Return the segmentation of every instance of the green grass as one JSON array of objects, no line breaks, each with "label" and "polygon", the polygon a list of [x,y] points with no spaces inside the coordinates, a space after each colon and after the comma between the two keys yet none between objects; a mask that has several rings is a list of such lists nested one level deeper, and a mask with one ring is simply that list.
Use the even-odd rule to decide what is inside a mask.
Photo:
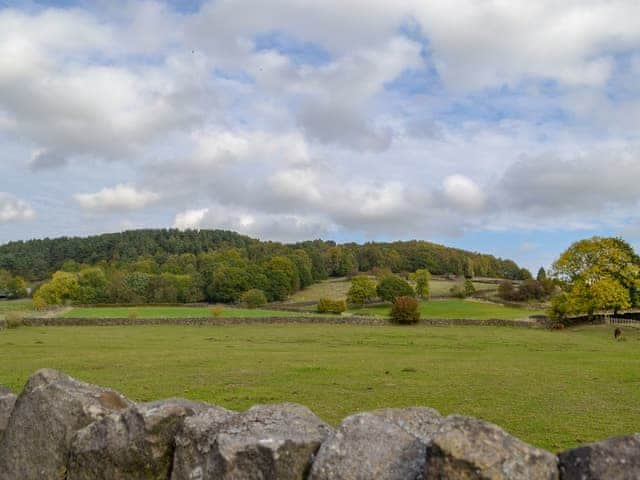
[{"label": "green grass", "polygon": [[19,299],[21,300],[0,301],[0,318],[3,318],[7,312],[29,312],[34,310],[33,303],[31,299]]},{"label": "green grass", "polygon": [[315,301],[317,302],[320,298],[328,298],[336,300],[346,299],[347,293],[351,285],[351,281],[344,278],[333,278],[312,285],[291,295],[287,301],[287,303],[291,303]]},{"label": "green grass", "polygon": [[[317,301],[321,298],[342,299],[346,299],[348,291],[351,285],[351,281],[345,278],[338,278],[326,280],[310,286],[293,294],[286,302],[291,303]],[[431,296],[449,296],[451,288],[456,285],[463,285],[463,281],[432,279],[430,283]],[[477,291],[488,291],[497,290],[497,285],[488,283],[472,282]]]},{"label": "green grass", "polygon": [[586,442],[638,431],[640,408],[640,330],[625,328],[626,341],[613,341],[611,327],[589,327],[560,331],[489,327],[374,327],[334,325],[236,325],[220,327],[148,326],[117,327],[29,327],[0,331],[0,383],[18,392],[31,373],[42,367],[57,368],[81,379],[114,388],[139,401],[178,396],[207,401],[240,411],[254,404],[288,401],[301,402],[335,425],[347,414],[387,406],[427,405],[438,409],[444,414],[461,413],[493,421],[526,441],[555,451]]},{"label": "green grass", "polygon": [[[449,296],[451,288],[456,285],[463,286],[464,281],[443,280],[437,279],[432,279],[429,283],[430,290],[430,294],[434,296]],[[477,292],[478,291],[488,291],[497,290],[497,285],[488,283],[472,282]]]},{"label": "green grass", "polygon": [[[149,318],[198,318],[213,317],[211,307],[182,307],[152,306],[145,306],[141,307],[100,307],[74,308],[67,312],[62,312],[57,316],[68,318],[128,318],[131,312],[136,312],[138,318],[142,319]],[[300,316],[300,314],[295,312],[281,311],[262,309],[251,309],[222,306],[221,318],[242,318],[289,317]]]},{"label": "green grass", "polygon": [[[498,304],[469,300],[457,299],[448,299],[446,300],[436,300],[420,302],[420,312],[422,318],[446,319],[475,319],[479,320],[490,319],[525,319],[530,315],[543,314],[543,311],[509,307]],[[382,305],[350,310],[358,315],[371,315],[388,316],[391,308],[389,305]]]}]

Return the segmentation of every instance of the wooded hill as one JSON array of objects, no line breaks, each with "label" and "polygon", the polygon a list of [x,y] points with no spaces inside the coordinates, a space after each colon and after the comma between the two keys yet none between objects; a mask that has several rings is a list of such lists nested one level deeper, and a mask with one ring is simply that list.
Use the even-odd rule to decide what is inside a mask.
[{"label": "wooded hill", "polygon": [[179,255],[188,254],[198,255],[214,251],[221,252],[232,249],[244,256],[249,263],[262,263],[275,256],[292,254],[296,251],[304,250],[311,260],[314,280],[334,276],[341,276],[360,271],[369,271],[376,268],[385,268],[395,272],[411,272],[425,267],[433,274],[462,274],[512,279],[517,280],[529,277],[529,272],[519,267],[515,262],[488,255],[448,247],[424,241],[402,241],[386,243],[372,242],[361,244],[350,243],[339,245],[331,241],[314,240],[292,244],[258,240],[231,231],[208,230],[147,229],[97,235],[83,238],[77,237],[67,237],[10,242],[0,247],[0,268],[33,281],[45,280],[54,272],[61,269],[66,262],[89,265],[108,265],[114,268],[123,268],[140,261],[155,263],[160,271],[170,271],[176,268],[163,268],[168,263],[173,265]]}]

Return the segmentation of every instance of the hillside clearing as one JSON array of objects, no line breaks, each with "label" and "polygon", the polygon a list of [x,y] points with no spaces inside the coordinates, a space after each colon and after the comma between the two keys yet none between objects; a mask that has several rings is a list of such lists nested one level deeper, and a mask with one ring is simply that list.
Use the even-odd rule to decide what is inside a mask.
[{"label": "hillside clearing", "polygon": [[4,315],[9,312],[18,312],[25,313],[34,311],[33,301],[30,299],[19,299],[21,300],[16,300],[0,301],[0,318],[4,318]]},{"label": "hillside clearing", "polygon": [[[299,303],[317,301],[321,298],[328,298],[337,300],[346,298],[352,282],[346,278],[337,278],[323,281],[310,286],[293,294],[285,303]],[[429,282],[431,295],[437,297],[447,297],[451,295],[450,291],[453,286],[463,286],[464,280],[453,280],[433,279]],[[477,291],[496,291],[498,287],[495,283],[483,282],[472,282]]]}]

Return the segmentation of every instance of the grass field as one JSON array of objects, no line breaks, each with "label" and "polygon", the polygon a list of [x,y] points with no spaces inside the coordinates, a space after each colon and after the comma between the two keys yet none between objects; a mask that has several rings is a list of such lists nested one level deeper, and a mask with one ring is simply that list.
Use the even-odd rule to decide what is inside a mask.
[{"label": "grass field", "polygon": [[625,341],[614,342],[610,327],[587,327],[556,332],[530,329],[486,327],[370,327],[323,325],[246,325],[217,327],[150,326],[122,327],[29,327],[0,331],[0,382],[18,392],[30,374],[42,367],[57,368],[86,381],[110,386],[139,401],[179,396],[208,401],[233,409],[244,409],[256,403],[290,401],[306,404],[320,416],[334,424],[350,413],[386,406],[428,405],[448,414],[456,412],[480,417],[498,424],[528,442],[554,450],[610,436],[638,432],[640,412],[640,331],[625,327]]},{"label": "grass field", "polygon": [[[524,309],[504,306],[499,304],[495,304],[470,300],[454,299],[448,299],[446,300],[433,300],[425,302],[420,302],[420,310],[422,318],[446,319],[475,319],[479,320],[490,319],[524,319],[531,315],[540,314],[544,314],[543,311]],[[373,315],[388,316],[390,311],[390,306],[386,305],[382,305],[350,310],[354,313],[361,315]]]},{"label": "grass field", "polygon": [[[462,286],[464,282],[459,281],[433,279],[429,282],[430,292],[431,296],[450,296],[450,290],[453,286],[458,285]],[[474,286],[477,291],[486,291],[497,290],[497,285],[493,284],[476,282],[472,282]]]},{"label": "grass field", "polygon": [[4,315],[8,312],[29,312],[34,310],[33,303],[31,299],[19,299],[21,300],[0,301],[0,318],[4,318]]},{"label": "grass field", "polygon": [[[293,294],[286,302],[291,303],[316,301],[321,298],[342,299],[346,299],[347,294],[351,284],[349,280],[344,278],[326,280],[310,286]],[[430,286],[431,295],[436,296],[449,296],[451,288],[456,285],[463,285],[462,281],[431,279]],[[497,285],[488,283],[472,282],[477,291],[486,291],[497,290]]]},{"label": "grass field", "polygon": [[338,278],[336,279],[330,279],[312,285],[304,289],[294,293],[287,301],[287,303],[291,303],[315,301],[317,302],[320,298],[328,298],[336,300],[341,299],[346,299],[347,293],[351,285],[350,279],[342,278]]},{"label": "grass field", "polygon": [[[138,318],[204,318],[213,316],[211,307],[188,307],[146,306],[141,307],[102,307],[74,308],[69,311],[60,313],[59,316],[67,318],[128,318],[131,312],[135,312]],[[300,316],[297,312],[280,311],[263,309],[251,309],[222,306],[221,315],[222,318],[243,318],[289,317]]]}]

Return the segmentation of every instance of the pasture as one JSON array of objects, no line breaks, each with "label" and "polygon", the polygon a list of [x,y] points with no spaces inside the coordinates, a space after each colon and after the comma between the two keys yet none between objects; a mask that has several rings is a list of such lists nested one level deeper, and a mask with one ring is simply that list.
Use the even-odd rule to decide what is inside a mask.
[{"label": "pasture", "polygon": [[0,301],[0,318],[4,318],[4,316],[9,312],[15,312],[26,313],[34,311],[33,301],[30,299],[19,299],[21,300]]},{"label": "pasture", "polygon": [[[312,285],[293,294],[285,303],[299,303],[317,301],[321,298],[328,298],[336,300],[346,299],[348,291],[351,285],[351,281],[346,278],[333,278]],[[438,279],[434,278],[429,282],[431,295],[435,297],[447,297],[451,296],[450,289],[457,285],[462,286],[464,282],[461,280],[452,280]],[[479,282],[474,281],[473,285],[478,292],[496,291],[498,287],[495,283]]]},{"label": "pasture", "polygon": [[[471,300],[451,299],[420,301],[421,318],[454,319],[472,319],[476,320],[495,319],[505,319],[510,320],[525,319],[530,315],[545,313],[543,311],[509,307],[498,304]],[[130,307],[79,307],[61,311],[56,316],[68,318],[127,318],[133,315],[137,318],[143,319],[162,318],[206,318],[214,316],[212,307],[164,306],[134,306]],[[217,312],[221,318],[250,318],[293,317],[300,316],[300,312],[264,309],[251,309],[220,305]],[[363,308],[351,309],[349,313],[365,316],[388,316],[390,311],[390,305],[377,305]],[[311,310],[315,307],[310,307],[310,311],[303,314],[306,316],[320,315]]]},{"label": "pasture", "polygon": [[0,383],[18,392],[30,374],[42,367],[57,368],[86,381],[113,387],[135,400],[142,401],[177,396],[208,401],[232,409],[244,409],[256,403],[291,401],[303,403],[334,425],[350,413],[387,406],[428,405],[446,414],[459,413],[477,416],[500,425],[526,441],[555,451],[597,439],[638,431],[640,411],[640,330],[625,329],[624,341],[613,341],[612,329],[600,326],[558,331],[497,327],[378,327],[291,324],[200,327],[170,326],[90,327],[26,327],[0,331]]},{"label": "pasture", "polygon": [[336,300],[342,299],[346,299],[348,291],[351,285],[351,281],[346,278],[334,278],[313,284],[304,289],[297,291],[286,300],[286,303],[316,302],[321,298],[328,298]]},{"label": "pasture", "polygon": [[[448,299],[444,300],[438,300],[424,301],[420,302],[420,308],[421,318],[446,319],[472,319],[476,320],[495,319],[516,320],[525,319],[531,315],[544,314],[544,311],[521,308],[510,307],[499,304],[472,300],[454,299]],[[367,315],[388,316],[391,309],[390,305],[378,305],[367,307],[350,310],[357,315]]]}]

